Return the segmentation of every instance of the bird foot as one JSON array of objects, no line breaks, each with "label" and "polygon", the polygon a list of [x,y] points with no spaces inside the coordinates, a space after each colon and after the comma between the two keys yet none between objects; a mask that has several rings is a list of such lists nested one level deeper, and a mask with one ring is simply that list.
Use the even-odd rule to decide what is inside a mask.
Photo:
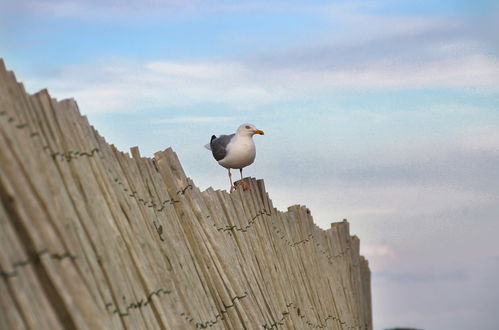
[{"label": "bird foot", "polygon": [[244,189],[242,190],[245,191],[250,190],[250,186],[243,180],[239,180],[241,181],[236,182],[236,188],[240,186]]}]

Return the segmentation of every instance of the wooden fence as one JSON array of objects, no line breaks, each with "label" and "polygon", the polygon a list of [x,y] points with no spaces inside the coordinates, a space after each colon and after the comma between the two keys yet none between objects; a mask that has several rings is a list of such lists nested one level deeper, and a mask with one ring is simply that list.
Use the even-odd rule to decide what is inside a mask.
[{"label": "wooden fence", "polygon": [[174,152],[170,149],[156,153],[154,159],[141,157],[137,148],[131,148],[131,157],[107,143],[79,112],[74,100],[55,101],[45,89],[31,96],[0,61],[0,329],[186,329],[205,328],[228,329],[372,329],[371,313],[370,274],[367,261],[359,255],[359,239],[350,235],[348,222],[333,223],[328,231],[317,228],[306,207],[292,206],[285,212],[275,209],[267,194],[262,180],[248,179],[251,190],[231,193],[209,189],[201,192],[185,174]]}]

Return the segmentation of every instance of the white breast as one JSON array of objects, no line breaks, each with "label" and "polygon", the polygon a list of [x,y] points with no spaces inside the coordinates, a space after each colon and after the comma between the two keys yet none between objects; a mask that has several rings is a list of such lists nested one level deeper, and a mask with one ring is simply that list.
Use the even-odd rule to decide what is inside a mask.
[{"label": "white breast", "polygon": [[253,139],[249,136],[238,136],[236,135],[232,141],[227,145],[227,155],[223,159],[218,162],[222,167],[229,168],[238,169],[243,168],[253,163],[255,159],[256,153],[255,145]]}]

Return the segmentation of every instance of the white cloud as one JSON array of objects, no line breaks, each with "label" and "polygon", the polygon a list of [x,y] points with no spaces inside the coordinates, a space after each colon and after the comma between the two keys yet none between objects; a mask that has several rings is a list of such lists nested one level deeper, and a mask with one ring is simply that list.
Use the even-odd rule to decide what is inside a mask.
[{"label": "white cloud", "polygon": [[28,1],[24,3],[10,6],[12,7],[16,6],[31,10],[38,13],[46,14],[58,17],[71,17],[100,19],[112,17],[116,19],[118,14],[122,19],[125,15],[138,14],[142,14],[167,13],[180,10],[187,10],[196,5],[199,1],[193,0],[180,1],[174,0],[146,0],[142,1],[132,0],[119,1],[107,0],[100,1],[86,0],[73,1],[69,0],[44,0],[40,1]]},{"label": "white cloud", "polygon": [[481,152],[494,153],[499,153],[499,131],[496,125],[489,125],[491,126],[474,127],[466,129],[458,138],[456,142],[457,145],[461,146],[464,150]]},{"label": "white cloud", "polygon": [[52,94],[60,98],[73,97],[77,99],[83,112],[139,112],[149,108],[219,104],[236,109],[254,108],[278,102],[285,102],[309,98],[315,98],[347,90],[396,90],[439,87],[480,87],[497,93],[499,89],[499,59],[481,45],[485,42],[476,35],[464,37],[460,35],[466,27],[464,22],[414,16],[386,15],[369,12],[372,5],[367,1],[341,2],[330,5],[304,5],[298,2],[289,4],[281,3],[271,5],[261,2],[238,6],[222,1],[215,1],[202,5],[196,1],[174,1],[148,0],[144,3],[134,0],[117,3],[113,1],[84,1],[48,0],[29,3],[38,10],[55,12],[61,15],[92,14],[96,7],[109,11],[167,8],[193,8],[202,11],[213,5],[211,10],[292,10],[303,9],[331,16],[331,25],[325,24],[313,39],[316,44],[301,43],[293,49],[277,43],[276,48],[259,54],[249,54],[243,59],[228,59],[221,61],[185,61],[162,59],[145,62],[111,58],[89,63],[58,68],[60,74],[28,78],[27,88],[50,88]]},{"label": "white cloud", "polygon": [[361,209],[357,209],[350,212],[350,215],[354,217],[361,216],[376,216],[389,215],[393,215],[398,213],[400,212],[396,209],[392,208],[359,208]]},{"label": "white cloud", "polygon": [[113,20],[117,20],[130,19],[130,15],[137,15],[145,17],[149,17],[171,15],[200,13],[223,13],[228,14],[240,12],[263,12],[317,10],[322,10],[324,7],[311,4],[304,5],[302,2],[293,3],[287,0],[270,2],[266,1],[256,1],[238,2],[219,0],[210,0],[206,1],[194,0],[123,0],[119,1],[107,0],[98,1],[96,0],[80,0],[76,1],[68,0],[47,0],[35,1],[31,0],[20,4],[15,2],[9,5],[9,8],[21,8],[50,15],[57,17],[64,17],[84,19],[102,19],[112,17]]},{"label": "white cloud", "polygon": [[397,255],[393,249],[389,246],[384,244],[361,244],[361,253],[369,259],[371,257],[380,257],[395,258],[398,256]]},{"label": "white cloud", "polygon": [[499,85],[499,60],[493,57],[475,55],[452,59],[437,60],[424,63],[396,62],[375,63],[361,69],[352,68],[344,69],[287,71],[282,74],[281,81],[301,81],[303,86],[311,86],[311,89],[322,89],[333,88],[393,90],[416,88],[449,87],[490,86]]},{"label": "white cloud", "polygon": [[246,75],[246,69],[241,64],[235,63],[195,63],[197,62],[189,63],[176,62],[168,61],[157,61],[144,64],[147,71],[155,72],[159,75],[162,75],[172,77],[187,78],[203,80],[227,79],[232,80],[236,77],[242,75]]},{"label": "white cloud", "polygon": [[341,30],[340,39],[347,43],[356,43],[381,38],[404,35],[408,36],[431,30],[451,27],[456,25],[442,17],[437,18],[414,15],[393,15],[380,13],[380,9],[384,6],[378,2],[366,1],[349,1],[323,6],[321,10],[331,16],[331,20],[337,24]]},{"label": "white cloud", "polygon": [[172,61],[136,62],[111,60],[79,66],[63,67],[58,75],[28,79],[26,86],[33,88],[49,87],[53,95],[59,98],[74,97],[78,101],[83,112],[139,112],[144,109],[177,106],[190,106],[199,104],[218,103],[237,109],[256,107],[277,102],[290,101],[314,95],[319,96],[340,90],[396,90],[416,88],[486,86],[493,88],[499,87],[499,60],[492,57],[476,55],[455,59],[416,64],[408,63],[377,63],[363,69],[349,68],[322,70],[302,69],[289,67],[276,70],[256,68],[243,62],[192,62]]},{"label": "white cloud", "polygon": [[198,116],[185,116],[181,117],[176,117],[161,119],[154,120],[153,123],[157,124],[172,123],[208,123],[217,122],[232,121],[236,118],[230,117],[218,117]]},{"label": "white cloud", "polygon": [[399,256],[394,250],[391,246],[384,244],[364,244],[361,240],[360,249],[360,254],[364,256],[368,260],[370,268],[372,272],[377,272],[389,269],[392,265],[398,261]]}]

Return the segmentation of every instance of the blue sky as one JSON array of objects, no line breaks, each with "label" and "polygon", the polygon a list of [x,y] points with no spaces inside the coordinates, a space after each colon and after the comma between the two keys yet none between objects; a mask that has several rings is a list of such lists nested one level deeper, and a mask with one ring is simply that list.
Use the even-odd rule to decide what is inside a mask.
[{"label": "blue sky", "polygon": [[375,330],[404,325],[426,329],[496,329],[499,322],[496,310],[499,303],[499,287],[493,285],[499,277],[499,33],[499,8],[496,1],[190,1],[31,0],[0,2],[0,55],[31,92],[46,87],[57,98],[75,97],[82,111],[106,139],[124,151],[137,144],[146,157],[171,145],[178,154],[188,174],[201,187],[227,188],[226,171],[215,163],[208,152],[202,148],[212,134],[230,133],[242,122],[251,122],[267,134],[255,137],[258,153],[256,163],[245,170],[247,175],[263,178],[276,205],[282,209],[296,203],[308,205],[320,227],[327,228],[330,222],[349,218],[352,233],[360,236],[362,253],[368,257],[373,274],[373,299]]}]

